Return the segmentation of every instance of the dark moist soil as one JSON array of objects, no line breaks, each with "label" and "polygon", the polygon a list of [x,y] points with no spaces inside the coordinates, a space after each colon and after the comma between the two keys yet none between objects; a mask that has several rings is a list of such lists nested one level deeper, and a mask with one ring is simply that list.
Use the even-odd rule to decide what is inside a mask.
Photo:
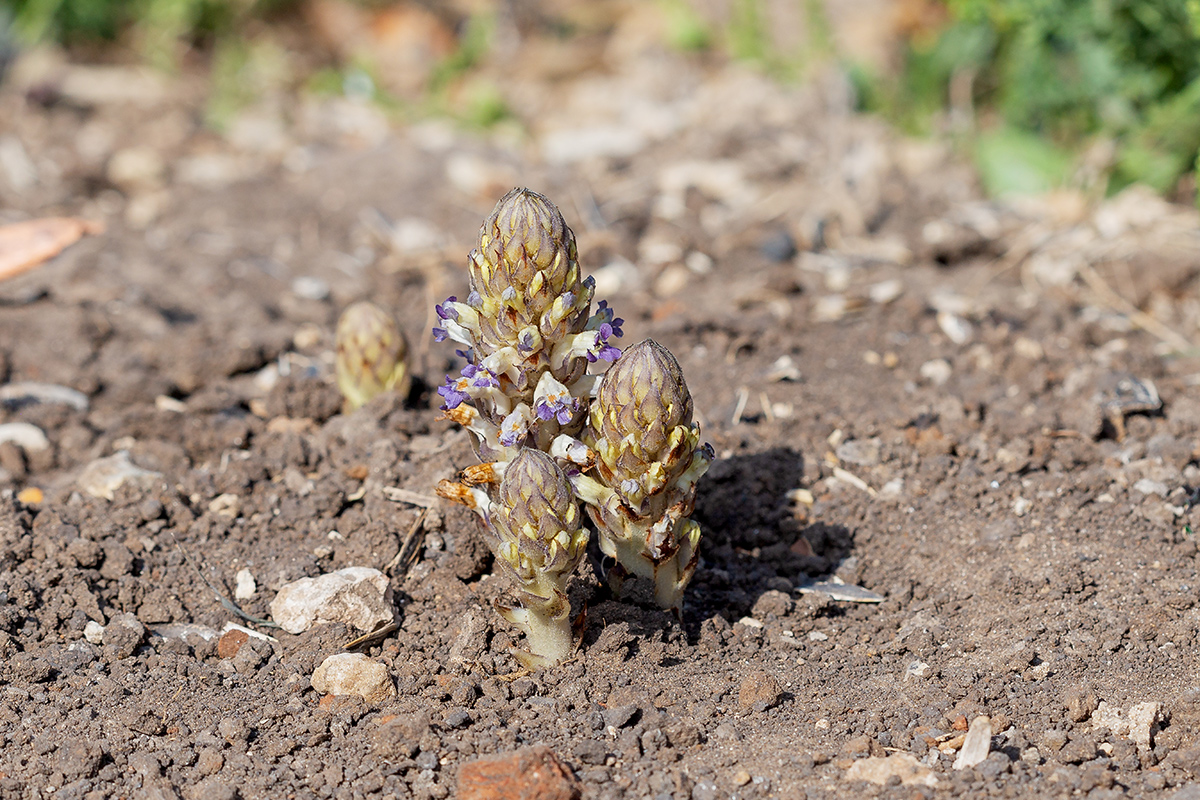
[{"label": "dark moist soil", "polygon": [[[576,772],[586,797],[1022,796],[1156,797],[1200,774],[1196,512],[1199,363],[1131,324],[1130,310],[1102,291],[1107,286],[1177,333],[1197,331],[1195,214],[1139,198],[1098,215],[1069,197],[1016,206],[982,201],[969,172],[938,146],[905,141],[849,111],[844,85],[832,78],[800,90],[651,52],[604,76],[526,91],[528,137],[462,135],[440,122],[389,130],[373,108],[305,99],[271,148],[205,133],[188,87],[143,103],[34,96],[11,82],[0,97],[0,142],[24,154],[35,180],[0,176],[4,220],[79,213],[109,226],[36,271],[0,284],[0,381],[57,383],[85,393],[88,409],[16,397],[0,407],[0,422],[31,422],[48,436],[49,451],[0,444],[0,797],[449,797],[468,760],[545,742]],[[632,600],[614,600],[588,563],[571,591],[587,615],[581,650],[569,663],[521,677],[509,651],[515,634],[490,608],[504,590],[469,511],[437,502],[425,513],[389,488],[431,498],[435,482],[474,462],[465,433],[439,417],[434,387],[456,366],[451,348],[428,341],[432,303],[466,290],[465,255],[494,200],[515,182],[548,193],[578,233],[582,261],[625,322],[626,344],[652,336],[679,356],[717,460],[698,490],[703,555],[681,621]],[[390,668],[399,697],[376,707],[350,697],[324,703],[308,682],[314,668],[359,633],[331,624],[294,637],[268,627],[223,659],[212,636],[239,619],[213,596],[232,598],[243,569],[257,586],[240,608],[260,619],[283,583],[349,566],[390,568],[401,628],[361,650]],[[364,297],[394,310],[414,347],[415,390],[343,416],[331,376],[331,330],[341,307]],[[602,128],[606,97],[669,117],[619,153],[553,155],[544,142],[572,126]],[[856,760],[911,753],[937,785],[845,783]],[[980,714],[992,718],[991,756],[961,771],[936,747]],[[153,477],[127,481],[108,500],[85,491],[84,466],[121,451]],[[1126,712],[1138,703],[1163,704],[1148,748],[1097,724],[1098,703]],[[1110,409],[1121,376],[1154,382],[1163,407]],[[883,596],[879,604],[843,602],[798,588],[831,575]],[[158,156],[157,169],[113,171],[113,153],[134,147]],[[396,564],[400,544],[415,529],[416,559]],[[109,626],[102,646],[84,637],[89,621]]]}]

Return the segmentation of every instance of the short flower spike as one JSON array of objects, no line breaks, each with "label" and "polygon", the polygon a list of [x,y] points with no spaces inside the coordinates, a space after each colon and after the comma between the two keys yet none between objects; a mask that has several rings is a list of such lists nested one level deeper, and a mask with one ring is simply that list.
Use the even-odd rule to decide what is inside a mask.
[{"label": "short flower spike", "polygon": [[577,478],[576,486],[598,530],[601,549],[629,573],[655,581],[655,597],[662,607],[680,610],[683,591],[695,570],[700,529],[689,517],[694,506],[695,486],[712,461],[711,449],[699,443],[699,426],[692,421],[693,403],[678,362],[666,348],[650,339],[628,348],[603,377],[582,441],[597,454],[594,476]]},{"label": "short flower spike", "polygon": [[403,396],[408,394],[410,379],[407,362],[408,345],[405,338],[392,317],[373,303],[362,301],[347,307],[339,319],[336,332],[335,372],[338,386],[343,396],[346,410],[353,411],[378,395],[388,391],[394,391]]}]

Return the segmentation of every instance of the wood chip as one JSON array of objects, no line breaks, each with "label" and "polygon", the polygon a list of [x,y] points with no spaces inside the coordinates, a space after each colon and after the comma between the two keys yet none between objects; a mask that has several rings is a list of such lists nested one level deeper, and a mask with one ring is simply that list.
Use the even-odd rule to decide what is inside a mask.
[{"label": "wood chip", "polygon": [[71,217],[57,217],[32,220],[0,226],[0,281],[13,277],[35,268],[56,256],[85,235],[99,235],[105,230],[102,223]]}]

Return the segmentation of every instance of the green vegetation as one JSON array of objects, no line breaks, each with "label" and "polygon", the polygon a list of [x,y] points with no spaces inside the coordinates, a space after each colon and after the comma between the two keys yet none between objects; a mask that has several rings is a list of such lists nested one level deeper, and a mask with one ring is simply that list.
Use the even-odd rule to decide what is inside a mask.
[{"label": "green vegetation", "polygon": [[131,33],[137,47],[150,62],[166,68],[174,67],[184,46],[213,39],[232,32],[247,21],[287,4],[290,0],[9,0],[15,19],[15,27],[22,39],[30,42],[50,39],[66,43],[100,40],[116,41],[127,33]]},{"label": "green vegetation", "polygon": [[[965,132],[981,129],[974,146],[990,188],[1000,192],[1064,184],[1073,172],[1063,153],[1079,154],[1095,142],[1110,141],[1113,155],[1107,171],[1109,193],[1139,181],[1167,194],[1181,187],[1180,179],[1195,167],[1200,146],[1200,0],[947,0],[948,19],[939,30],[919,32],[908,40],[902,72],[894,79],[856,72],[864,105],[882,112],[914,132],[927,131],[949,106],[970,125]],[[1000,159],[1011,160],[1014,180],[995,169]]]}]

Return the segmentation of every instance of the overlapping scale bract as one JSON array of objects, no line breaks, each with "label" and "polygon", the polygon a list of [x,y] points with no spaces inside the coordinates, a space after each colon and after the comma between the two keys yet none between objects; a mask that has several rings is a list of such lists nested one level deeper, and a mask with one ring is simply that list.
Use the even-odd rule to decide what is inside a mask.
[{"label": "overlapping scale bract", "polygon": [[467,402],[483,420],[475,427],[460,419],[473,431],[477,452],[484,461],[512,457],[514,448],[530,445],[546,449],[552,439],[563,433],[577,435],[584,422],[586,403],[579,383],[585,376],[588,364],[601,359],[612,361],[620,354],[607,340],[621,334],[620,323],[602,301],[592,314],[593,281],[581,279],[574,234],[555,205],[539,193],[518,187],[503,197],[481,228],[477,245],[468,258],[472,290],[464,301],[453,296],[436,308],[442,321],[433,332],[438,339],[450,338],[468,346],[462,354],[469,360],[461,375],[439,389],[448,412]]}]

